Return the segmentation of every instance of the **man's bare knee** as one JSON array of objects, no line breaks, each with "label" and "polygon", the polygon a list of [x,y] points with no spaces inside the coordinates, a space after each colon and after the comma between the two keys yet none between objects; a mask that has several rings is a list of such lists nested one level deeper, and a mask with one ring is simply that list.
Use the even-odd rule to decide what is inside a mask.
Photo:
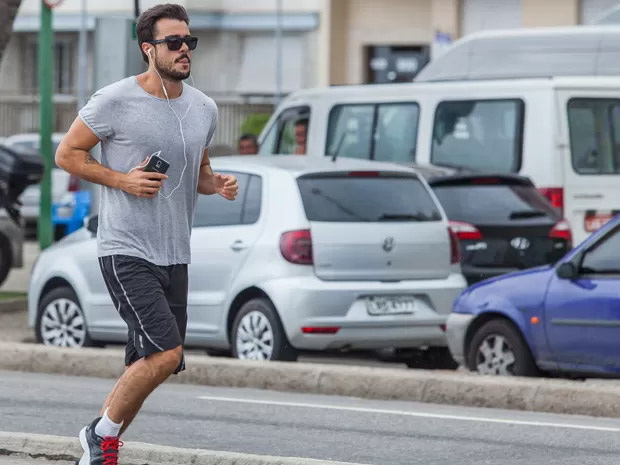
[{"label": "man's bare knee", "polygon": [[177,368],[181,362],[182,358],[183,351],[182,346],[178,346],[173,349],[167,350],[161,353],[161,362],[163,366],[165,366],[166,371],[173,373]]}]

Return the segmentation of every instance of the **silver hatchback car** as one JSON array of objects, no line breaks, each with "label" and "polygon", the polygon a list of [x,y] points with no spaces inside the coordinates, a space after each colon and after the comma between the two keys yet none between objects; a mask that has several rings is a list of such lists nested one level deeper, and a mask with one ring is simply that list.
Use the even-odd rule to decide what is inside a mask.
[{"label": "silver hatchback car", "polygon": [[[348,159],[323,160],[312,157],[244,157],[215,158],[212,162],[215,171],[236,174],[240,187],[238,198],[233,203],[218,196],[198,196],[193,231],[189,286],[187,345],[215,351],[230,351],[234,357],[248,359],[295,360],[298,350],[310,351],[397,348],[446,348],[445,324],[455,298],[466,286],[460,271],[457,239],[451,235],[445,215],[427,184],[413,169],[395,165]],[[94,220],[90,226],[73,233],[42,253],[34,268],[29,289],[29,320],[40,342],[53,345],[80,346],[126,340],[128,330],[113,306],[98,268]]]}]

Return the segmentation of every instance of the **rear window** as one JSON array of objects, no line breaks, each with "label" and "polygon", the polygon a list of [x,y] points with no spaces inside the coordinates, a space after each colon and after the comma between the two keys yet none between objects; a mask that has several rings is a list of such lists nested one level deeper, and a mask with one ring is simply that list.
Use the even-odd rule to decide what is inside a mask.
[{"label": "rear window", "polygon": [[419,221],[441,221],[441,215],[428,191],[417,177],[386,174],[371,176],[355,176],[341,174],[326,176],[305,176],[297,179],[307,218],[311,221],[338,222]]},{"label": "rear window", "polygon": [[521,162],[524,104],[521,100],[473,100],[469,101],[447,101],[439,103],[436,110],[433,131],[431,160],[433,164],[468,168],[476,171],[502,173],[518,172]]},{"label": "rear window", "polygon": [[432,188],[450,220],[466,222],[476,224],[485,224],[502,223],[529,219],[558,220],[557,214],[553,208],[538,192],[535,188],[519,185],[446,185]]}]

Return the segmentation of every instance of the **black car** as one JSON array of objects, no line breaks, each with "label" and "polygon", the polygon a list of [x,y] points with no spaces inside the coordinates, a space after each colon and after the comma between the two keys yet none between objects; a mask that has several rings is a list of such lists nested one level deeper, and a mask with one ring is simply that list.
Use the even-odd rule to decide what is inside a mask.
[{"label": "black car", "polygon": [[470,173],[448,169],[427,167],[419,169],[434,191],[449,218],[452,232],[460,241],[462,272],[470,284],[495,276],[513,271],[554,263],[564,256],[572,247],[572,237],[570,227],[560,214],[536,188],[529,178],[510,174],[495,175]]}]

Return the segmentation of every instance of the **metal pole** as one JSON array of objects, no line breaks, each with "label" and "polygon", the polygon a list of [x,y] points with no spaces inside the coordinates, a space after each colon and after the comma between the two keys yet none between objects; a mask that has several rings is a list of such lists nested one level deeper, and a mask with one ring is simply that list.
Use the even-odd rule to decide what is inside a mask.
[{"label": "metal pole", "polygon": [[275,107],[279,105],[281,98],[282,76],[282,0],[276,0],[276,15],[277,21],[275,38],[276,44],[276,68],[275,91]]},{"label": "metal pole", "polygon": [[88,72],[87,65],[87,0],[81,0],[81,24],[79,36],[79,75],[78,98],[77,103],[79,111],[86,103],[87,95],[87,76]]},{"label": "metal pole", "polygon": [[51,245],[53,241],[53,235],[51,217],[51,185],[52,143],[51,139],[53,124],[53,103],[52,98],[53,76],[52,59],[54,50],[53,46],[52,11],[41,1],[41,5],[39,41],[39,77],[38,81],[40,98],[40,151],[44,161],[44,176],[40,186],[40,212],[38,222],[38,235],[41,251]]}]

